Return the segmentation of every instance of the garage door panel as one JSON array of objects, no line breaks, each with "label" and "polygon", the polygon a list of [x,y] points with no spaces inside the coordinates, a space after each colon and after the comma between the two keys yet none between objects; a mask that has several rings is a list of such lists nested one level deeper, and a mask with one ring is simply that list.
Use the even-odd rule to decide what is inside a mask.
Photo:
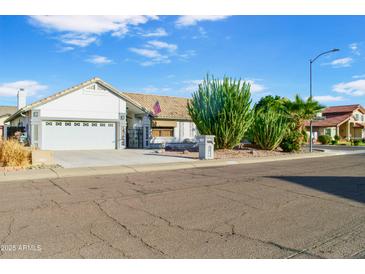
[{"label": "garage door panel", "polygon": [[101,122],[77,121],[70,122],[68,121],[44,121],[42,124],[42,149],[51,150],[73,150],[96,149],[116,149],[116,127],[115,123]]}]

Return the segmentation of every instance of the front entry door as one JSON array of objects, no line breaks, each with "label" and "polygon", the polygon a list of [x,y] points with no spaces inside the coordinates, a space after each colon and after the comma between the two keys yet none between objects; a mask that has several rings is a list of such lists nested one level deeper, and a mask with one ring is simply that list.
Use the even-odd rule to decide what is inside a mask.
[{"label": "front entry door", "polygon": [[143,148],[143,129],[141,128],[136,128],[132,129],[128,129],[127,134],[127,147],[130,148]]}]

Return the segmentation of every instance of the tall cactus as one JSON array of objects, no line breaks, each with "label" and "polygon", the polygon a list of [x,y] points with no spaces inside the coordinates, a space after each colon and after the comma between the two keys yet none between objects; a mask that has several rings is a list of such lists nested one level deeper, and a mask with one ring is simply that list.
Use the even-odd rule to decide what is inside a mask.
[{"label": "tall cactus", "polygon": [[252,112],[250,108],[251,103],[250,84],[244,81],[239,80],[235,80],[231,78],[224,77],[222,81],[208,75],[201,85],[200,83],[197,91],[192,94],[192,99],[188,104],[188,111],[199,132],[204,135],[215,135],[216,148],[231,148],[240,143],[252,122]]},{"label": "tall cactus", "polygon": [[261,149],[272,150],[276,149],[279,146],[288,130],[288,124],[287,117],[280,113],[272,109],[269,109],[265,111],[257,111],[254,117],[254,121],[252,125],[252,132],[254,141]]}]

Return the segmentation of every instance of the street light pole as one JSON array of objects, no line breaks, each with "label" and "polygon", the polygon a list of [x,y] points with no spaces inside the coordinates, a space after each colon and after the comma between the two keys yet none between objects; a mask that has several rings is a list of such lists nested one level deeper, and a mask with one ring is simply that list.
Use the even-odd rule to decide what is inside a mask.
[{"label": "street light pole", "polygon": [[[312,98],[312,65],[320,56],[334,52],[336,52],[340,50],[336,48],[325,52],[323,52],[318,55],[313,59],[310,59],[310,98]],[[313,132],[312,123],[312,119],[310,119],[310,151],[312,154],[313,148],[313,137],[312,139]]]}]

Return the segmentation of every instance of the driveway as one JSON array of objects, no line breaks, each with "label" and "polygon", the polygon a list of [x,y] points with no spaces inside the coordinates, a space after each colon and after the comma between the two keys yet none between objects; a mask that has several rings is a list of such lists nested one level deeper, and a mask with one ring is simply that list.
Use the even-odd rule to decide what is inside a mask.
[{"label": "driveway", "polygon": [[1,246],[8,248],[0,253],[1,258],[365,258],[365,154],[351,155],[217,167],[155,172],[25,181],[0,182],[0,236]]},{"label": "driveway", "polygon": [[69,151],[53,151],[55,162],[65,168],[89,167],[104,166],[128,165],[143,164],[152,164],[176,162],[193,161],[192,159],[180,157],[165,156],[155,153],[156,150],[136,149],[124,149],[122,150],[91,150]]}]

